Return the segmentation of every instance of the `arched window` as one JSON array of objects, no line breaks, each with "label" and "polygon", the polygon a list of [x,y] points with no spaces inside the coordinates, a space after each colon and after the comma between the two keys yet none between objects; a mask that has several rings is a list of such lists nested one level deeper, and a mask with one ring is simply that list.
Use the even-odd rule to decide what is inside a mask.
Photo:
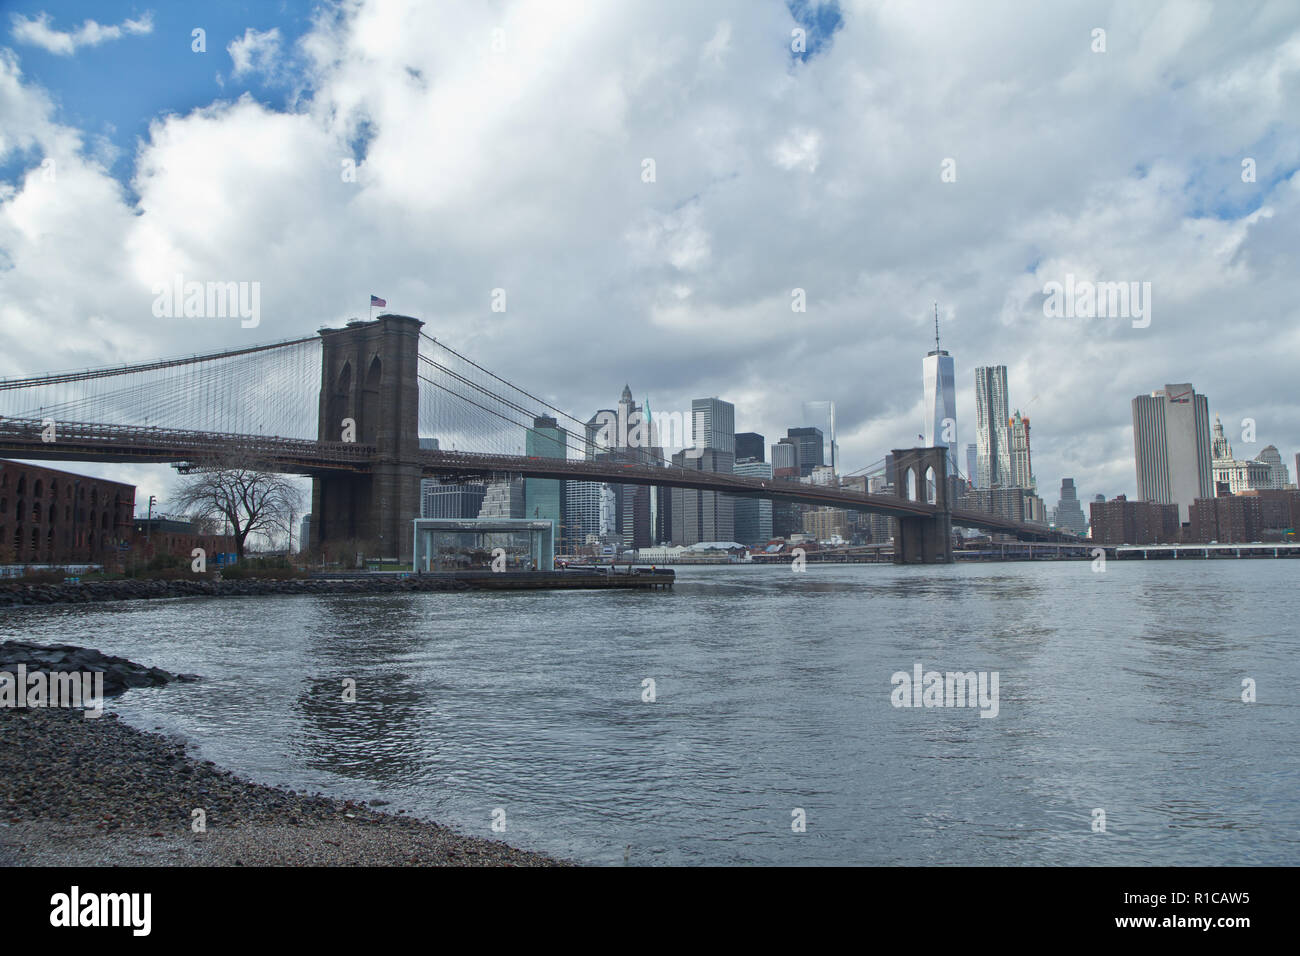
[{"label": "arched window", "polygon": [[41,480],[37,479],[34,484],[34,489],[33,493],[35,498],[38,498],[42,497],[43,491],[43,484]]},{"label": "arched window", "polygon": [[367,373],[366,386],[369,388],[377,388],[380,382],[382,370],[382,364],[378,355],[375,355],[371,362]]},{"label": "arched window", "polygon": [[32,506],[31,515],[31,522],[39,523],[41,519],[41,509],[39,501],[34,501]]},{"label": "arched window", "polygon": [[26,493],[26,476],[21,474],[17,486],[17,494],[21,496]]},{"label": "arched window", "polygon": [[936,476],[933,466],[927,468],[925,479],[925,491],[926,501],[931,504],[937,504],[937,495]]},{"label": "arched window", "polygon": [[48,523],[52,526],[56,520],[57,516],[57,507],[55,504],[51,503],[48,508]]},{"label": "arched window", "polygon": [[908,467],[906,482],[906,499],[910,501],[917,501],[917,486],[915,469]]},{"label": "arched window", "polygon": [[339,374],[336,387],[336,391],[344,395],[348,394],[351,390],[352,380],[352,371],[350,363],[346,361]]}]

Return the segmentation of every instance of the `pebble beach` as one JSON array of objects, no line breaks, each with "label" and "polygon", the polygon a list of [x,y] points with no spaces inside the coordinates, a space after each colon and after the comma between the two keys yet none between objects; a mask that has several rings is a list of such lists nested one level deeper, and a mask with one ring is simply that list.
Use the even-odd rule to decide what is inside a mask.
[{"label": "pebble beach", "polygon": [[[496,840],[466,836],[435,823],[383,811],[371,805],[256,784],[188,754],[183,743],[130,726],[111,713],[89,720],[78,709],[0,707],[0,866],[565,866],[564,861],[516,849]],[[194,832],[194,810],[203,810],[204,832]]]}]

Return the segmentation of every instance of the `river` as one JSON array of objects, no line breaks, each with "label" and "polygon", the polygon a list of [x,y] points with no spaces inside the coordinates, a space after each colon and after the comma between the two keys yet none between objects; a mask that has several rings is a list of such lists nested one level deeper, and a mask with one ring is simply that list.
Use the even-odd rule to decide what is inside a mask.
[{"label": "river", "polygon": [[[674,592],[531,592],[177,599],[0,611],[0,637],[87,645],[150,665],[203,675],[203,682],[131,691],[109,706],[137,727],[183,736],[199,755],[260,782],[371,800],[519,846],[596,864],[975,864],[1111,865],[1300,863],[1300,639],[1300,561],[1110,561],[1101,574],[1088,561],[937,566],[809,565],[804,574],[782,567],[682,567]],[[997,675],[997,707],[900,707],[893,675],[921,670]],[[1246,679],[1255,681],[1255,702],[1241,700]]]}]

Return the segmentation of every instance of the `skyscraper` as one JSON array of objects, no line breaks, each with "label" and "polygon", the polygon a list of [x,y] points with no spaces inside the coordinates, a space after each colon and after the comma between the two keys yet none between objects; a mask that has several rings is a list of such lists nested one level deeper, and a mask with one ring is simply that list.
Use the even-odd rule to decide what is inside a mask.
[{"label": "skyscraper", "polygon": [[829,458],[829,462],[823,462],[831,465],[832,469],[837,469],[837,449],[835,439],[835,402],[827,400],[803,402],[802,408],[803,420],[804,425],[817,427],[821,429],[826,442],[826,454]]},{"label": "skyscraper", "polygon": [[478,515],[479,518],[525,518],[525,496],[524,481],[515,477],[490,481],[486,487],[486,493],[482,501]]},{"label": "skyscraper", "polygon": [[1285,488],[1289,483],[1289,477],[1287,468],[1283,463],[1278,449],[1272,445],[1267,445],[1255,459],[1267,465],[1269,469],[1269,479],[1268,488],[1280,490]]},{"label": "skyscraper", "polygon": [[482,484],[442,484],[436,481],[430,480],[422,483],[422,500],[421,517],[436,519],[472,519],[479,515],[486,493],[486,486]]},{"label": "skyscraper", "polygon": [[[773,537],[773,501],[753,498],[734,498],[734,528],[735,540],[746,545],[764,544]],[[773,478],[772,464],[760,461],[748,461],[734,465],[734,474],[752,477]]]},{"label": "skyscraper", "polygon": [[1132,405],[1138,498],[1143,501],[1178,505],[1178,521],[1190,522],[1194,499],[1214,497],[1211,457],[1212,451],[1207,396],[1196,394],[1191,384],[1170,384],[1148,395],[1139,395],[1132,400]]},{"label": "skyscraper", "polygon": [[1077,497],[1077,493],[1073,478],[1063,478],[1061,484],[1060,495],[1055,514],[1055,523],[1058,528],[1072,531],[1082,536],[1087,526],[1087,522]]},{"label": "skyscraper", "polygon": [[771,446],[771,456],[775,477],[797,477],[799,469],[798,447],[794,440],[787,437],[781,439]]},{"label": "skyscraper", "polygon": [[[682,468],[732,474],[735,458],[734,405],[716,398],[705,398],[692,401],[693,447],[688,455],[685,449],[672,457],[672,464]],[[689,545],[707,541],[734,541],[734,497],[716,492],[674,488],[671,493],[672,542],[676,545]]]},{"label": "skyscraper", "polygon": [[693,439],[694,447],[712,449],[735,456],[734,405],[716,398],[703,398],[692,400]]},{"label": "skyscraper", "polygon": [[[563,522],[563,484],[560,480],[533,478],[525,479],[525,517],[553,521],[557,533]],[[533,428],[526,433],[526,453],[528,457],[565,459],[567,455],[567,433],[552,416],[542,416],[534,419]]]},{"label": "skyscraper", "polygon": [[570,480],[564,482],[565,503],[564,508],[565,518],[563,539],[568,553],[575,553],[585,546],[589,537],[598,538],[612,532],[609,523],[613,495],[608,486],[600,482]]},{"label": "skyscraper", "polygon": [[[734,515],[735,499],[730,495],[691,489],[673,488],[671,496],[672,543],[678,546],[687,546],[703,542],[735,540]],[[706,448],[695,455],[689,455],[684,451],[674,454],[671,461],[675,467],[690,470],[731,473],[734,467],[731,453]]]},{"label": "skyscraper", "polygon": [[811,475],[814,467],[825,464],[824,453],[824,437],[820,428],[810,427],[791,428],[787,429],[787,437],[794,441],[798,450],[798,466],[800,476],[806,477]]},{"label": "skyscraper", "polygon": [[949,447],[947,474],[955,476],[959,472],[955,449],[956,445],[955,376],[953,359],[947,350],[941,350],[939,342],[938,315],[936,304],[935,317],[935,348],[923,358],[924,440],[927,447]]},{"label": "skyscraper", "polygon": [[969,442],[966,446],[966,478],[970,482],[972,487],[978,487],[977,480],[977,445]]},{"label": "skyscraper", "polygon": [[735,453],[737,461],[751,459],[760,462],[765,461],[765,440],[763,435],[755,433],[740,433],[735,435]]},{"label": "skyscraper", "polygon": [[977,458],[977,486],[981,489],[1012,486],[1009,437],[1008,430],[1009,416],[1006,366],[979,367],[975,370],[977,427],[976,432]]},{"label": "skyscraper", "polygon": [[1032,472],[1030,448],[1029,419],[1021,416],[1018,408],[1008,426],[1010,442],[1011,472],[1011,487],[1033,489],[1035,485]]}]

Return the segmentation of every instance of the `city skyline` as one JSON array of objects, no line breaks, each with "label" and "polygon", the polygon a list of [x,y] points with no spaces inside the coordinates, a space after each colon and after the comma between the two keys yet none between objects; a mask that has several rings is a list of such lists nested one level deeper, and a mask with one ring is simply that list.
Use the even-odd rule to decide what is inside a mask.
[{"label": "city skyline", "polygon": [[[821,20],[805,11],[723,4],[664,17],[582,15],[568,28],[531,23],[526,47],[538,53],[597,30],[600,48],[547,73],[536,56],[509,59],[529,94],[566,107],[536,124],[537,103],[514,101],[489,81],[495,61],[480,43],[449,52],[430,38],[492,35],[493,15],[467,6],[412,11],[399,39],[375,51],[364,43],[380,14],[366,3],[337,25],[312,21],[308,4],[288,3],[289,16],[262,20],[214,14],[206,53],[191,52],[183,15],[158,10],[150,30],[63,55],[0,23],[0,83],[12,122],[0,154],[0,250],[11,267],[1,273],[0,375],[100,365],[292,337],[363,316],[372,292],[563,409],[599,408],[627,380],[662,408],[684,409],[698,395],[724,395],[740,409],[738,427],[775,437],[799,421],[802,401],[834,400],[841,472],[914,442],[924,411],[913,364],[932,340],[935,302],[955,368],[957,423],[976,420],[972,368],[1006,362],[1022,411],[1035,419],[1034,467],[1044,490],[1070,475],[1086,493],[1136,494],[1126,401],[1148,381],[1203,382],[1240,447],[1238,421],[1255,420],[1262,442],[1237,449],[1251,459],[1269,442],[1289,461],[1300,448],[1300,404],[1274,387],[1294,365],[1296,154],[1271,133],[1282,114],[1266,77],[1292,70],[1284,39],[1300,26],[1295,11],[1242,21],[1224,10],[1110,11],[1107,30],[1124,43],[1093,53],[1084,14],[1028,17],[1012,31],[999,18],[936,20],[913,10]],[[1046,317],[1044,287],[1072,276],[1152,282],[1154,307],[1145,328],[1125,320]],[[202,281],[260,281],[261,324],[155,317],[153,288],[179,274]],[[447,138],[437,123],[410,145],[439,161],[414,164],[397,102],[429,114],[442,87],[455,90],[475,120]],[[854,84],[862,69],[906,70],[916,48],[946,51],[906,103]],[[1018,83],[1036,91],[1032,110],[972,110],[941,93],[960,86],[977,104]],[[101,474],[166,498],[174,477],[160,467],[96,466]],[[1040,134],[1068,114],[1081,135],[1115,147],[1089,159]],[[1226,311],[1252,315],[1254,347],[1210,350]],[[132,80],[122,65],[150,58],[173,79],[166,88]],[[683,96],[667,128],[656,120],[669,76],[708,105]],[[795,120],[770,77],[807,85],[806,111]],[[638,81],[624,65],[637,42],[665,52]],[[1036,144],[1038,160],[1014,168],[989,143]],[[806,55],[794,55],[769,39],[800,24],[810,33]],[[359,74],[370,77],[349,111],[340,105]],[[880,157],[857,148],[860,136],[891,143]],[[1230,131],[1205,128],[1206,113],[1233,116]],[[270,138],[276,153],[229,148]],[[410,91],[411,71],[441,83]],[[319,59],[301,53],[311,43],[338,55]],[[690,129],[725,130],[702,142]],[[55,17],[50,36],[76,25]],[[897,228],[862,232],[868,220]]]}]

